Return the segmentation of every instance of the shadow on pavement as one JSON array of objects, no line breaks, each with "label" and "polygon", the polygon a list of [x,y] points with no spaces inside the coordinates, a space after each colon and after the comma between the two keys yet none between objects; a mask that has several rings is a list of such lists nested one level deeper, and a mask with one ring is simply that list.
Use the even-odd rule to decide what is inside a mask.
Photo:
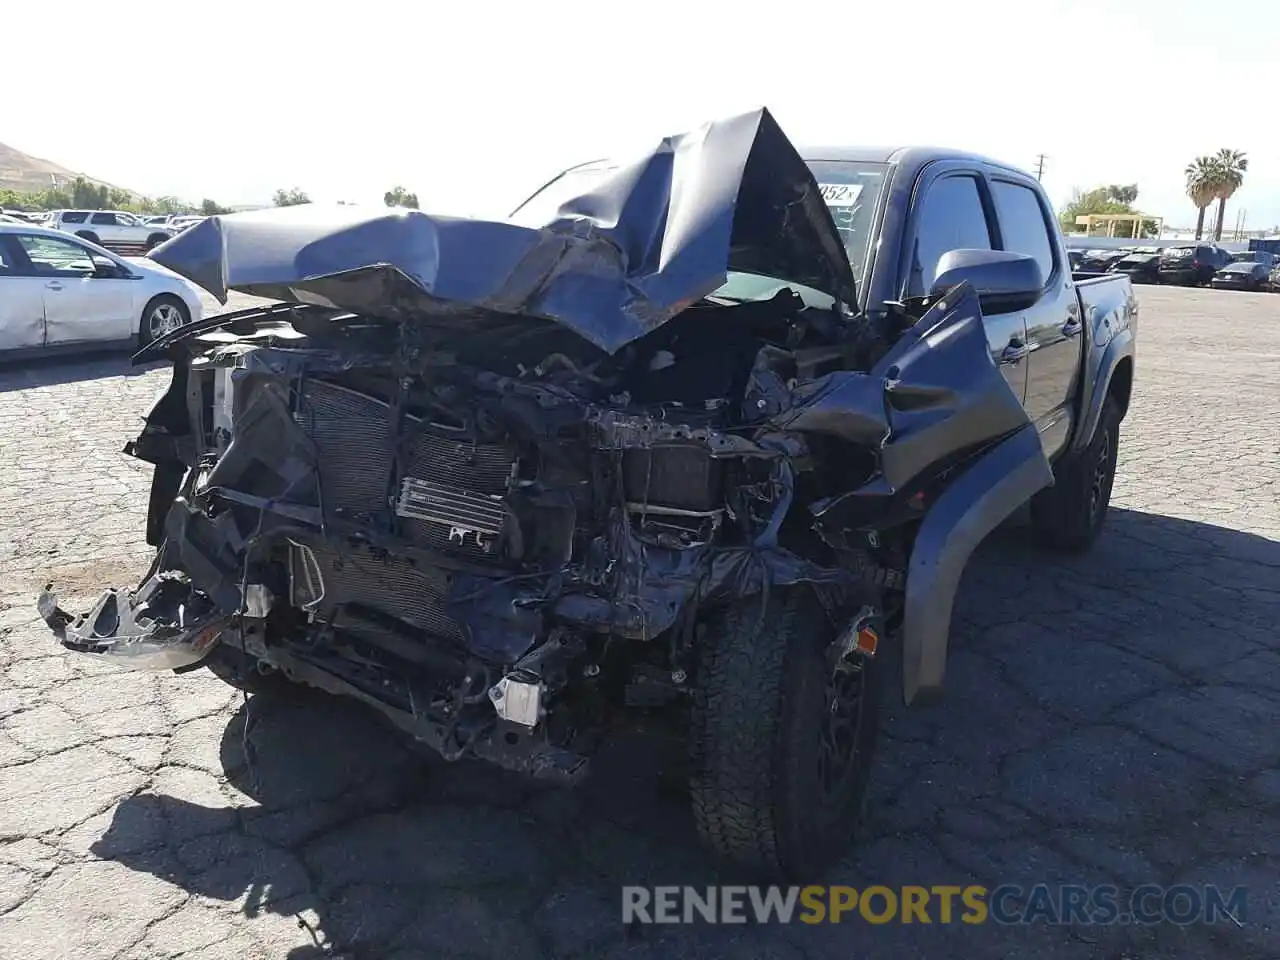
[{"label": "shadow on pavement", "polygon": [[139,366],[132,366],[131,358],[134,347],[132,345],[113,349],[103,349],[92,352],[78,353],[67,352],[48,356],[38,356],[21,359],[7,359],[0,355],[0,393],[120,376],[139,376],[165,365],[167,361],[160,361]]},{"label": "shadow on pavement", "polygon": [[621,928],[620,885],[735,883],[702,853],[683,794],[680,757],[655,737],[637,736],[613,743],[579,791],[546,790],[483,765],[428,763],[358,706],[302,690],[252,697],[226,728],[220,753],[227,778],[253,805],[216,807],[145,793],[124,800],[94,852],[244,911],[314,916],[317,947],[293,950],[291,960],[325,956],[394,958],[464,955],[633,957],[1066,956],[1243,956],[1276,944],[1279,891],[1273,866],[1280,854],[1280,743],[1273,720],[1280,707],[1280,657],[1274,631],[1280,599],[1280,543],[1225,528],[1117,509],[1093,554],[1063,560],[1031,548],[1020,530],[1003,531],[982,548],[966,576],[956,613],[945,703],[908,711],[891,697],[864,839],[828,881],[850,885],[1079,884],[1205,883],[1250,886],[1250,915],[1243,927],[884,924]]}]

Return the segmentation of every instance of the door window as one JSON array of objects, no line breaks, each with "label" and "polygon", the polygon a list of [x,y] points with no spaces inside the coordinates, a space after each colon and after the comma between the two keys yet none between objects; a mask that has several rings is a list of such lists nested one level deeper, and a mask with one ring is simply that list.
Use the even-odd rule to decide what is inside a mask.
[{"label": "door window", "polygon": [[1049,233],[1045,211],[1035,191],[1021,184],[998,180],[992,182],[992,191],[999,220],[1004,250],[1034,258],[1040,267],[1042,276],[1047,284],[1053,274],[1055,265],[1054,247]]},{"label": "door window", "polygon": [[92,214],[91,223],[98,225],[118,225],[117,216],[113,213],[108,213],[100,212]]},{"label": "door window", "polygon": [[95,269],[89,250],[71,241],[44,236],[18,234],[16,239],[31,262],[34,272],[40,276],[83,277],[94,273]]},{"label": "door window", "polygon": [[68,211],[61,214],[61,220],[65,223],[82,223],[86,221],[87,213],[83,211]]},{"label": "door window", "polygon": [[929,186],[918,211],[908,296],[924,296],[932,285],[939,261],[945,253],[958,249],[992,249],[991,233],[984,208],[977,178],[971,175],[954,175],[941,178]]}]

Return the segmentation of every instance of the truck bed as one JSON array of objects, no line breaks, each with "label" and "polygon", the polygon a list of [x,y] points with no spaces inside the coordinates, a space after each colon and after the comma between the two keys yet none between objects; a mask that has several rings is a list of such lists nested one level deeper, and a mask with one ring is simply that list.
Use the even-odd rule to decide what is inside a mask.
[{"label": "truck bed", "polygon": [[1088,324],[1093,316],[1100,320],[1114,311],[1123,312],[1124,307],[1133,297],[1132,283],[1127,275],[1120,273],[1097,274],[1093,273],[1073,273],[1073,278],[1083,309],[1083,318]]}]

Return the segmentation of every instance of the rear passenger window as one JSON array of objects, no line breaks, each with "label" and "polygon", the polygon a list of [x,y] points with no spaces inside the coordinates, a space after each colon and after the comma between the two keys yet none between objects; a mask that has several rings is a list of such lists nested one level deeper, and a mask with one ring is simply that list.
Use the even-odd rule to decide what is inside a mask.
[{"label": "rear passenger window", "polygon": [[85,221],[87,214],[82,211],[77,212],[64,212],[61,217],[62,222],[71,223],[81,223]]},{"label": "rear passenger window", "polygon": [[918,215],[913,260],[908,292],[908,296],[923,296],[931,289],[939,261],[944,254],[957,249],[992,249],[991,237],[976,177],[956,174],[936,181],[928,189],[922,201]]},{"label": "rear passenger window", "polygon": [[1023,185],[1002,181],[993,181],[992,189],[1005,250],[1034,258],[1040,266],[1042,276],[1047,283],[1054,270],[1053,244],[1048,229],[1044,210],[1035,191]]},{"label": "rear passenger window", "polygon": [[94,213],[91,221],[93,224],[106,225],[117,225],[117,217],[112,213]]}]

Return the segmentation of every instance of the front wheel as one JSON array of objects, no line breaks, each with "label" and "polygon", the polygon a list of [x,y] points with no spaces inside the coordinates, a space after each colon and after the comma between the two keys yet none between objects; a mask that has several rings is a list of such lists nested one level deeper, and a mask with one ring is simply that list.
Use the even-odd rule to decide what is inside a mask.
[{"label": "front wheel", "polygon": [[206,668],[225,683],[245,693],[279,695],[299,689],[280,671],[264,670],[255,658],[247,655],[240,649],[224,642],[218,644],[200,665]]},{"label": "front wheel", "polygon": [[717,853],[745,868],[771,875],[815,881],[848,848],[861,818],[878,728],[884,659],[847,658],[832,666],[826,653],[838,630],[810,591],[794,588],[738,601],[712,615],[705,627],[691,733],[691,793],[696,823],[703,840]]},{"label": "front wheel", "polygon": [[1040,492],[1032,499],[1031,510],[1032,527],[1037,540],[1047,546],[1067,552],[1082,552],[1092,546],[1104,524],[1113,486],[1117,459],[1121,411],[1115,400],[1107,397],[1092,439],[1085,448],[1062,460],[1054,467],[1055,481],[1053,486]]},{"label": "front wheel", "polygon": [[190,311],[179,297],[163,293],[149,301],[143,311],[138,334],[138,344],[141,348],[154,340],[185,325],[190,319]]}]

